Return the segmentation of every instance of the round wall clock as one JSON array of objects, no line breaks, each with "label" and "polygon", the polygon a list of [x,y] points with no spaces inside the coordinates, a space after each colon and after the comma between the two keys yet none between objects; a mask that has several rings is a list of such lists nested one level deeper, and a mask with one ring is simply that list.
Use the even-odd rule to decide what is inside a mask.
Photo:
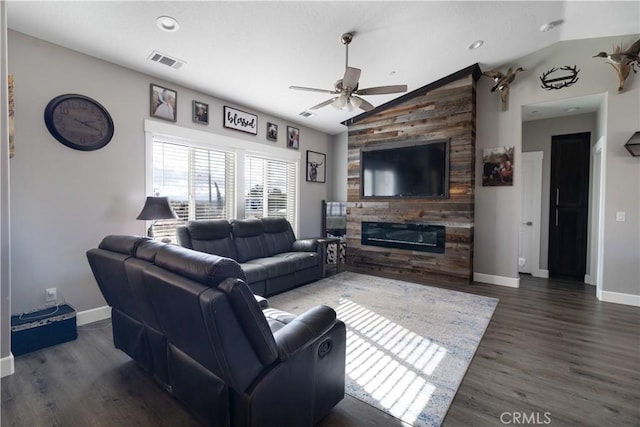
[{"label": "round wall clock", "polygon": [[49,132],[61,143],[71,148],[84,151],[98,150],[108,144],[112,138],[114,131],[113,121],[107,110],[98,102],[86,96],[75,94],[65,94],[53,98],[47,105],[44,112],[44,119]]}]

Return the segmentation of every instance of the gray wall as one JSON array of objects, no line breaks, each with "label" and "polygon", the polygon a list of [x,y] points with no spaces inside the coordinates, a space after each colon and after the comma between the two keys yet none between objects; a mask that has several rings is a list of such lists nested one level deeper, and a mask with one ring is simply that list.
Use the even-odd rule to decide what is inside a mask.
[{"label": "gray wall", "polygon": [[[627,82],[625,93],[617,94],[617,79],[612,67],[593,55],[599,51],[610,50],[612,45],[622,43],[627,45],[639,38],[634,35],[561,42],[504,66],[513,65],[524,67],[527,71],[519,76],[511,89],[509,111],[501,112],[497,94],[489,92],[492,82],[489,78],[481,78],[478,85],[477,110],[477,148],[476,227],[473,271],[517,280],[518,233],[520,181],[516,179],[513,187],[481,187],[481,153],[483,148],[512,145],[516,146],[515,167],[520,163],[522,147],[521,106],[594,94],[607,94],[601,123],[596,128],[599,134],[593,138],[594,142],[602,135],[606,140],[606,205],[604,221],[604,260],[603,291],[612,294],[640,295],[640,243],[640,163],[622,147],[633,133],[640,129],[640,79],[632,74]],[[564,65],[576,65],[581,70],[578,83],[561,90],[547,91],[540,88],[538,76],[551,68]],[[615,211],[626,211],[627,222],[615,222]]]},{"label": "gray wall", "polygon": [[[95,247],[106,234],[145,234],[145,222],[135,220],[145,200],[145,136],[142,121],[149,118],[149,85],[153,82],[176,89],[178,93],[177,125],[285,149],[286,124],[293,124],[300,128],[299,237],[318,236],[321,230],[321,200],[330,198],[334,183],[332,174],[327,173],[327,184],[305,182],[306,149],[329,154],[327,162],[332,163],[329,152],[331,137],[323,133],[213,97],[15,32],[9,31],[9,69],[16,77],[16,157],[11,160],[11,243],[12,288],[11,311],[15,313],[38,308],[44,305],[45,288],[58,287],[59,298],[73,304],[78,311],[104,306],[104,301],[94,280],[85,257],[86,250]],[[43,110],[50,99],[63,93],[79,93],[96,99],[110,111],[115,124],[115,133],[112,141],[102,149],[90,152],[75,151],[60,144],[48,133],[43,120]],[[259,131],[257,136],[222,128],[222,107],[227,104],[259,115]],[[191,102],[195,99],[210,104],[210,123],[207,127],[193,123],[191,117]],[[279,125],[278,142],[266,141],[265,132],[267,120]],[[9,331],[4,324],[2,332]]]},{"label": "gray wall", "polygon": [[[543,151],[542,178],[541,218],[540,231],[540,269],[544,270],[548,269],[549,217],[550,195],[551,141],[552,136],[566,134],[586,132],[591,132],[591,146],[597,142],[597,113],[591,113],[552,119],[522,122],[522,152]],[[586,268],[589,273],[589,261]],[[592,176],[590,173],[590,182]]]},{"label": "gray wall", "polygon": [[0,157],[0,358],[4,358],[10,355],[10,280],[10,251],[9,190],[9,159],[5,154],[9,152],[7,117],[7,47],[6,2],[0,2],[0,118],[0,149],[3,154]]},{"label": "gray wall", "polygon": [[[603,291],[640,297],[640,170],[640,162],[629,155],[623,146],[633,133],[640,129],[640,75],[630,74],[624,93],[617,94],[617,79],[613,68],[600,58],[593,58],[594,53],[610,50],[612,45],[622,43],[626,46],[638,39],[638,34],[557,43],[502,67],[521,66],[528,71],[519,75],[511,89],[509,111],[502,112],[498,94],[489,92],[494,81],[483,76],[478,82],[476,128],[476,160],[474,272],[497,278],[496,282],[517,283],[519,275],[517,263],[520,209],[520,182],[517,172],[513,187],[482,187],[482,149],[491,147],[515,146],[515,168],[520,164],[522,148],[522,106],[603,93],[604,105],[596,116],[594,144],[601,135],[606,138],[606,193]],[[565,65],[576,65],[581,70],[578,82],[569,88],[551,91],[541,90],[538,76],[550,69]],[[338,148],[342,142],[334,137],[336,164],[347,164],[347,153]],[[347,194],[347,183],[345,179],[333,190],[336,197]],[[615,211],[626,211],[627,222],[615,222]]]}]

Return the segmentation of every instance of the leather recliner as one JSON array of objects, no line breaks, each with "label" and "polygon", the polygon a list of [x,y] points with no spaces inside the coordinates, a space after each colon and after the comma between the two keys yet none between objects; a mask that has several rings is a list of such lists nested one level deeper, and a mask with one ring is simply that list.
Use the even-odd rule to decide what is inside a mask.
[{"label": "leather recliner", "polygon": [[[148,370],[158,377],[153,367],[164,366],[166,379],[165,387],[207,425],[226,426],[303,426],[317,422],[344,397],[346,333],[344,323],[336,319],[335,311],[327,306],[316,306],[298,317],[272,308],[263,309],[243,279],[244,275],[238,263],[231,259],[129,236],[108,236],[98,249],[88,251],[87,255],[101,290],[114,312],[114,343],[133,357],[153,366]],[[124,298],[147,299],[137,309],[129,310],[123,302]],[[123,336],[137,345],[127,346],[116,342],[116,336]],[[127,321],[115,320],[123,312]],[[132,312],[143,313],[149,308],[149,314],[136,316]],[[136,282],[135,286],[122,284],[128,281]],[[149,330],[158,333],[151,340]],[[163,349],[152,343],[164,342]]]},{"label": "leather recliner", "polygon": [[238,219],[230,222],[226,220],[202,220],[190,221],[176,228],[178,244],[191,249],[234,259],[239,263],[246,276],[246,282],[256,295],[270,296],[319,279],[322,275],[323,250],[317,243],[317,239],[296,239],[290,224],[285,218],[275,217],[265,217],[260,219]]}]

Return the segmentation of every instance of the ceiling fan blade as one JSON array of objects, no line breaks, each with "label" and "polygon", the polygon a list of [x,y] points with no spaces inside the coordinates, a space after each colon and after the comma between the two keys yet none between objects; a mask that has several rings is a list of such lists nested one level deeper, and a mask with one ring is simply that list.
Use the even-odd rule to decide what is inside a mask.
[{"label": "ceiling fan blade", "polygon": [[407,91],[407,85],[391,85],[387,86],[374,87],[361,89],[360,89],[355,92],[359,95],[370,95],[387,94],[405,92]]},{"label": "ceiling fan blade", "polygon": [[351,67],[347,67],[343,78],[342,83],[343,88],[351,88],[352,90],[356,88],[358,84],[361,72],[361,70],[357,68]]},{"label": "ceiling fan blade", "polygon": [[336,94],[339,93],[334,90],[320,89],[307,87],[295,86],[289,86],[289,89],[299,90],[324,93],[332,94]]},{"label": "ceiling fan blade", "polygon": [[375,108],[372,104],[360,97],[352,95],[352,98],[357,98],[360,102],[359,108],[365,111],[369,111]]},{"label": "ceiling fan blade", "polygon": [[310,107],[310,110],[315,110],[321,108],[330,104],[334,102],[337,98],[336,96],[336,98],[332,98],[325,101],[312,107]]}]

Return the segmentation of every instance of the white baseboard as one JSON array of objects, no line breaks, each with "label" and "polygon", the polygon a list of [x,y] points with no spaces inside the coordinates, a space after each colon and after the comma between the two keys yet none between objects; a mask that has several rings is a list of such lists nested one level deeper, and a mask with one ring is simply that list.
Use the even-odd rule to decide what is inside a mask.
[{"label": "white baseboard", "polygon": [[473,281],[497,285],[515,288],[519,288],[520,278],[513,278],[491,275],[480,273],[473,272]]},{"label": "white baseboard", "polygon": [[549,278],[549,271],[547,270],[539,269],[532,274],[534,277],[545,278]]},{"label": "white baseboard", "polygon": [[9,356],[0,359],[0,378],[1,378],[14,374],[15,371],[14,358],[13,354],[10,353]]},{"label": "white baseboard", "polygon": [[77,313],[76,317],[77,325],[79,326],[91,323],[102,320],[109,319],[111,316],[111,307],[106,306],[96,308],[83,311]]},{"label": "white baseboard", "polygon": [[620,304],[633,306],[640,307],[640,295],[636,295],[605,291],[602,291],[599,299],[602,301]]}]

